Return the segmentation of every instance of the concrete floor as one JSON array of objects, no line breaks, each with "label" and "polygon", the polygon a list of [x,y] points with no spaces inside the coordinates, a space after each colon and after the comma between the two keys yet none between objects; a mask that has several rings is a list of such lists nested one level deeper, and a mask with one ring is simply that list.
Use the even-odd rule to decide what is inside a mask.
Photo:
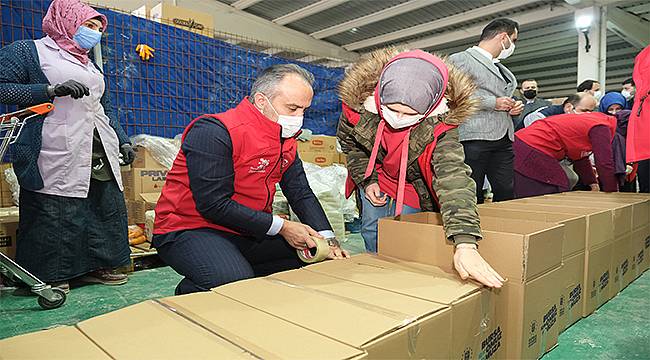
[{"label": "concrete floor", "polygon": [[[34,297],[13,297],[8,289],[0,292],[0,338],[4,338],[64,324],[73,324],[82,320],[115,310],[149,299],[170,296],[181,277],[168,267],[134,272],[126,285],[114,287],[95,285],[73,288],[65,305],[60,309],[48,311],[41,310]],[[544,356],[544,360],[569,359],[587,359],[591,360],[610,359],[650,359],[650,272],[646,272],[615,298],[603,306],[593,315],[580,321],[560,336],[559,346]],[[355,253],[363,249],[363,244],[359,236],[353,236],[344,246]]]}]

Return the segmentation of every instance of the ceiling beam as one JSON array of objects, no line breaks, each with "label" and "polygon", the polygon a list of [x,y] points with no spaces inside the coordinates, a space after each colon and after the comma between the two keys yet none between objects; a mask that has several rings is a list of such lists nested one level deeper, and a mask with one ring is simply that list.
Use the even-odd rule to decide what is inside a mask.
[{"label": "ceiling beam", "polygon": [[[569,65],[573,65],[577,64],[577,56],[575,57],[566,57],[558,59],[555,57],[550,57],[554,60],[548,61],[543,61],[543,59],[540,59],[534,63],[530,63],[517,66],[509,66],[509,68],[514,74],[523,73],[527,71],[531,71],[556,66]],[[630,48],[626,48],[607,52],[607,59],[611,59],[620,56],[628,55],[632,54],[636,51]]]},{"label": "ceiling beam", "polygon": [[[463,29],[439,34],[426,38],[406,43],[405,45],[410,48],[424,49],[468,38],[478,37],[482,30],[489,22],[483,22],[477,25]],[[520,26],[550,19],[567,14],[572,12],[572,10],[564,7],[556,7],[552,9],[546,7],[512,16],[509,18],[518,22]]]},{"label": "ceiling beam", "polygon": [[[535,72],[521,73],[516,74],[518,77],[525,78],[545,79],[552,78],[559,76],[564,76],[568,75],[577,74],[577,64],[574,66],[567,66],[560,69],[551,70],[545,69],[540,63],[539,71]],[[628,71],[631,73],[633,66],[634,59],[632,58],[630,59],[624,59],[611,62],[608,62],[608,66],[612,67],[623,66],[629,66],[630,70]]]},{"label": "ceiling beam", "polygon": [[286,49],[278,48],[270,47],[272,48],[268,48],[261,51],[264,53],[270,55],[274,55],[288,50]]},{"label": "ceiling beam", "polygon": [[299,9],[290,13],[277,18],[272,20],[275,23],[281,25],[285,25],[307,17],[318,13],[337,6],[341,4],[347,2],[344,0],[322,0],[315,3]]},{"label": "ceiling beam", "polygon": [[231,6],[239,10],[243,10],[256,4],[262,1],[263,0],[238,0],[231,4]]},{"label": "ceiling beam", "polygon": [[412,0],[399,4],[364,16],[339,24],[311,33],[311,36],[317,39],[323,39],[352,29],[357,28],[393,17],[415,10],[443,1],[444,0]]},{"label": "ceiling beam", "polygon": [[343,45],[345,49],[352,51],[369,47],[393,41],[449,26],[483,17],[491,14],[500,13],[506,11],[532,3],[537,2],[533,0],[507,0],[496,3],[461,13],[423,24],[400,30],[363,40]]},{"label": "ceiling beam", "polygon": [[619,9],[615,7],[607,8],[607,28],[615,33],[629,43],[638,48],[641,49],[647,46],[650,42],[650,22],[640,17]]}]

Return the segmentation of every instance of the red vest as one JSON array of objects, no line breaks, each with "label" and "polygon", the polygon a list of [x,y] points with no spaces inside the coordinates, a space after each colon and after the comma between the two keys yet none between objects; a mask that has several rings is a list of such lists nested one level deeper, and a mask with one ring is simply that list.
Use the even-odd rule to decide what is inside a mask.
[{"label": "red vest", "polygon": [[[255,210],[271,213],[276,186],[284,173],[295,160],[297,147],[295,138],[281,140],[281,126],[265,117],[245,98],[237,107],[224,113],[208,115],[224,124],[228,131],[232,142],[234,177],[234,193],[231,198],[238,203]],[[236,233],[235,231],[216,224],[200,215],[196,208],[196,204],[189,186],[189,180],[185,154],[180,150],[168,175],[156,208],[154,234],[163,234],[176,231],[203,228],[209,228]],[[198,119],[194,119],[184,131],[183,140]]]},{"label": "red vest", "polygon": [[592,151],[592,145],[589,136],[589,132],[594,126],[605,125],[611,130],[612,140],[616,130],[617,121],[615,117],[600,113],[595,113],[569,114],[555,115],[535,122],[530,126],[516,132],[516,136],[522,141],[532,147],[558,160],[561,160],[567,157],[571,160],[578,160],[589,156]]}]

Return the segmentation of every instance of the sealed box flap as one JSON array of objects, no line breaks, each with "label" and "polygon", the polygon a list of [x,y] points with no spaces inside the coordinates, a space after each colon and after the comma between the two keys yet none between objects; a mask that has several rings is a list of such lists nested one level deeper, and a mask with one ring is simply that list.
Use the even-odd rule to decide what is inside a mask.
[{"label": "sealed box flap", "polygon": [[633,212],[633,208],[632,204],[624,203],[611,202],[604,200],[589,199],[589,202],[584,199],[569,197],[563,198],[547,198],[535,200],[535,203],[546,203],[554,205],[585,207],[608,210],[612,211],[614,222],[614,233],[615,237],[623,236],[629,233],[632,228]]},{"label": "sealed box flap", "polygon": [[[385,309],[374,309],[371,305],[360,302],[355,302],[312,291],[306,288],[293,286],[268,278],[256,278],[228,284],[211,290],[215,292],[321,334],[355,347],[361,347],[370,342],[385,335],[407,326],[414,321],[407,314],[386,311]],[[350,319],[358,319],[360,326],[351,326]]]},{"label": "sealed box flap", "polygon": [[0,359],[50,359],[54,357],[61,358],[96,359],[112,359],[108,354],[98,347],[95,344],[76,328],[71,326],[64,326],[51,329],[13,337],[6,339],[0,340]]},{"label": "sealed box flap", "polygon": [[[242,303],[213,292],[205,292],[181,296],[171,297],[160,300],[161,303],[224,338],[245,348],[258,358],[271,359],[307,359],[315,356],[315,348],[319,357],[326,359],[351,359],[364,355],[364,351],[353,347],[291,323]],[[310,346],[286,346],[291,342],[286,339],[295,339]]]},{"label": "sealed box flap", "polygon": [[[534,211],[557,213],[557,212],[574,214],[585,215],[587,219],[587,245],[592,248],[605,242],[613,242],[614,238],[613,225],[613,217],[610,210],[597,209],[581,207],[576,207],[556,205],[542,205],[534,204]],[[490,207],[505,208],[523,210],[531,210],[531,204],[510,202],[493,203]]]},{"label": "sealed box flap", "polygon": [[420,318],[424,316],[444,309],[446,305],[421,299],[363,284],[345,279],[338,278],[335,274],[332,277],[322,273],[317,273],[304,269],[273,274],[270,278],[275,279],[296,286],[308,288],[315,292],[354,302],[358,301],[368,305],[375,309],[382,309],[389,313],[396,313],[403,314],[411,318]]},{"label": "sealed box flap", "polygon": [[[182,317],[159,304],[152,301],[147,301],[136,305],[131,306],[78,323],[77,327],[94,342],[114,358],[123,359],[163,358],[170,359],[212,358],[233,359],[250,359],[255,358],[244,349],[235,344],[231,343]],[[138,329],[138,334],[146,334],[145,342],[141,336],[133,336],[133,333],[124,329]]]},{"label": "sealed box flap", "polygon": [[141,193],[139,197],[149,205],[151,204],[155,205],[158,201],[161,194],[160,192],[155,192],[151,193]]},{"label": "sealed box flap", "polygon": [[383,258],[367,254],[353,256],[350,260],[334,261],[328,261],[306,267],[307,270],[331,276],[422,299],[448,305],[455,301],[479,290],[480,286],[470,282],[462,281],[457,275],[447,273],[436,267],[432,266],[410,264],[392,259]]},{"label": "sealed box flap", "polygon": [[562,249],[562,256],[565,257],[585,250],[586,236],[586,217],[582,215],[559,213],[553,213],[533,211],[527,211],[499,208],[492,208],[479,206],[479,215],[483,217],[497,217],[511,219],[533,220],[556,223],[560,223],[565,225],[565,237]]}]

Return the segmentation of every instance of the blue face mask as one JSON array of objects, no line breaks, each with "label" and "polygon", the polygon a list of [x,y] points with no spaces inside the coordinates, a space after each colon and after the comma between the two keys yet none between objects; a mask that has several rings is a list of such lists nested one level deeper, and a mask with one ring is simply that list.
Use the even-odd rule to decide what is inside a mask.
[{"label": "blue face mask", "polygon": [[85,49],[89,49],[93,48],[96,44],[100,42],[102,36],[101,32],[94,30],[82,25],[78,29],[76,33],[73,38],[78,44],[81,48]]}]

